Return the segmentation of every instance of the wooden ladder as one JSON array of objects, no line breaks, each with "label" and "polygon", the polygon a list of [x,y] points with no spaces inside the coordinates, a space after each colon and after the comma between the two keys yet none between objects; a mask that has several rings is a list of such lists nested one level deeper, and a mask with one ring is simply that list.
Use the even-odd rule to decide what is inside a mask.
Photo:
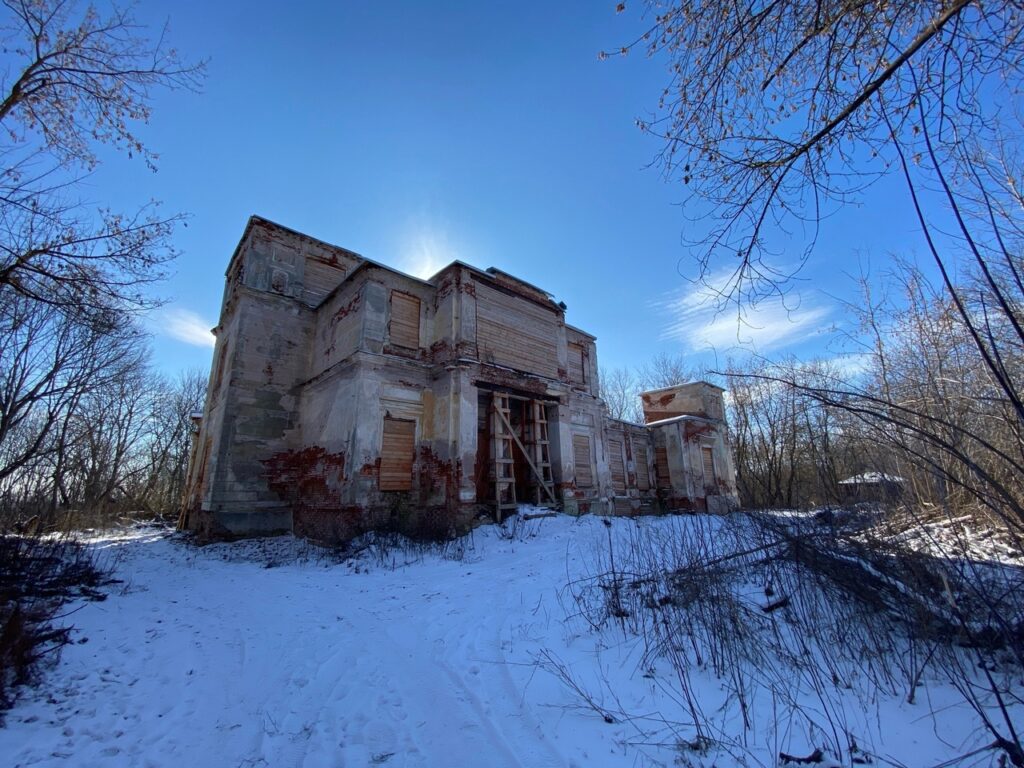
[{"label": "wooden ladder", "polygon": [[492,449],[495,497],[495,512],[496,522],[501,523],[505,510],[518,510],[518,505],[516,497],[513,448],[514,437],[509,426],[510,407],[508,395],[496,392],[492,395],[491,420]]},{"label": "wooden ladder", "polygon": [[532,447],[534,467],[539,474],[538,479],[539,483],[535,488],[535,501],[538,506],[545,505],[544,495],[551,496],[550,489],[553,485],[553,481],[550,456],[550,446],[548,428],[548,422],[546,418],[546,403],[532,399],[531,404],[533,429],[532,434]]}]

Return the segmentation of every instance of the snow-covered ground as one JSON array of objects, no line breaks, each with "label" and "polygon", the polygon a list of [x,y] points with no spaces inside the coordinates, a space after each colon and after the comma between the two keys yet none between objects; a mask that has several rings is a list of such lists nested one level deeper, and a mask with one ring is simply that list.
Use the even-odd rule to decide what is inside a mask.
[{"label": "snow-covered ground", "polygon": [[[669,697],[668,668],[637,669],[643,648],[621,631],[594,632],[576,613],[564,585],[593,566],[595,551],[608,548],[609,531],[600,519],[559,517],[529,521],[511,539],[495,526],[478,528],[464,546],[426,555],[370,552],[340,563],[310,545],[287,538],[196,548],[165,532],[144,530],[97,539],[93,545],[110,557],[120,580],[106,601],[71,605],[74,640],[37,689],[25,690],[0,731],[0,764],[14,766],[182,766],[215,768],[386,766],[620,766],[702,764],[704,758],[677,750],[674,734],[682,733],[680,705]],[[970,713],[937,684],[913,705],[884,701],[865,717],[878,723],[881,742],[867,744],[880,764],[931,765],[985,742]],[[749,736],[751,764],[772,764],[783,739],[762,731]],[[604,718],[551,670],[562,664],[609,716]],[[634,527],[679,524],[677,519],[613,520],[612,536]],[[710,677],[705,683],[709,703],[721,688]]]}]

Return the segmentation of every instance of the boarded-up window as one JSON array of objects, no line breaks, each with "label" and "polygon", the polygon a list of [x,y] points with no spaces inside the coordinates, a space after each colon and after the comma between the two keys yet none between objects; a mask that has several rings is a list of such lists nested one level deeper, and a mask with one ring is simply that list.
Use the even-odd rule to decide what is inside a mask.
[{"label": "boarded-up window", "polygon": [[383,426],[383,438],[382,443],[379,487],[381,491],[407,491],[412,489],[412,474],[414,454],[415,430],[415,421],[396,419],[385,416]]},{"label": "boarded-up window", "polygon": [[714,487],[716,483],[715,478],[713,452],[711,447],[702,447],[701,450],[704,475],[704,482],[706,487]]},{"label": "boarded-up window", "polygon": [[655,455],[657,483],[657,487],[661,489],[669,489],[672,487],[670,478],[667,451],[666,446],[656,446]]},{"label": "boarded-up window", "polygon": [[573,448],[576,482],[577,488],[588,488],[593,487],[593,472],[591,455],[590,440],[587,435],[573,434]]},{"label": "boarded-up window", "polygon": [[620,440],[608,439],[608,458],[612,484],[613,489],[624,491],[626,487],[626,482],[622,443]]},{"label": "boarded-up window", "polygon": [[553,379],[558,377],[557,339],[558,335],[558,316],[555,308],[547,309],[527,299],[491,288],[481,283],[477,283],[477,342],[481,360],[544,376]]},{"label": "boarded-up window", "polygon": [[391,297],[390,338],[393,345],[414,349],[419,347],[420,300],[416,297],[396,291],[391,291]]},{"label": "boarded-up window", "polygon": [[634,450],[635,464],[637,488],[642,491],[650,489],[650,479],[648,463],[648,452],[646,446],[638,445],[634,445]]},{"label": "boarded-up window", "polygon": [[303,277],[303,299],[312,306],[317,306],[345,279],[346,273],[345,266],[338,264],[332,264],[313,257],[306,259]]},{"label": "boarded-up window", "polygon": [[570,381],[577,384],[586,384],[584,346],[574,343],[568,343],[568,369]]}]

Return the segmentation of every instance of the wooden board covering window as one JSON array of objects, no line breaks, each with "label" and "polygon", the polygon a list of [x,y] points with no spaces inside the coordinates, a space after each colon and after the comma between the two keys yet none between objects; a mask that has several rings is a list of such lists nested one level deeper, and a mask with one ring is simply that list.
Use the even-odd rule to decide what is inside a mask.
[{"label": "wooden board covering window", "polygon": [[346,269],[344,265],[327,263],[317,258],[307,258],[303,275],[304,301],[313,306],[317,306],[345,279]]},{"label": "wooden board covering window", "polygon": [[671,482],[668,461],[667,450],[665,446],[657,446],[655,452],[657,487],[661,489],[671,489]]},{"label": "wooden board covering window", "polygon": [[634,445],[634,451],[636,474],[637,488],[642,491],[651,489],[650,482],[647,447],[642,445]]},{"label": "wooden board covering window", "polygon": [[397,291],[391,291],[390,341],[393,345],[415,349],[420,347],[420,331],[419,327],[420,319],[420,300],[416,297]]},{"label": "wooden board covering window", "polygon": [[586,384],[585,370],[584,347],[579,344],[570,342],[567,346],[568,348],[568,369],[570,381],[577,384]]},{"label": "wooden board covering window", "polygon": [[609,464],[613,490],[620,490],[624,491],[626,487],[626,480],[622,446],[621,440],[608,439]]},{"label": "wooden board covering window", "polygon": [[558,374],[558,357],[556,343],[558,336],[557,312],[553,309],[546,309],[527,299],[502,292],[478,282],[476,286],[478,352],[481,360],[555,379]]},{"label": "wooden board covering window", "polygon": [[384,417],[379,486],[381,491],[407,491],[412,489],[412,475],[415,444],[415,421],[396,419]]},{"label": "wooden board covering window", "polygon": [[588,488],[593,487],[593,473],[591,457],[590,441],[588,435],[573,434],[573,448],[576,482],[577,488]]},{"label": "wooden board covering window", "polygon": [[703,465],[705,486],[711,487],[715,485],[715,477],[713,455],[712,447],[701,447],[702,461]]}]

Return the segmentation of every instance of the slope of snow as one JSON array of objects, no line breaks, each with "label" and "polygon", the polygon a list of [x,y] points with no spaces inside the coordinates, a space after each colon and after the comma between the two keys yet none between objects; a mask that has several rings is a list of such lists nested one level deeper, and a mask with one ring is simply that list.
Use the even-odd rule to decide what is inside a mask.
[{"label": "slope of snow", "polygon": [[[26,690],[0,730],[1,764],[15,766],[145,766],[335,768],[342,766],[599,766],[674,765],[689,759],[675,747],[679,706],[666,696],[660,669],[637,670],[643,648],[622,633],[595,633],[575,612],[563,587],[590,567],[598,548],[608,548],[609,532],[600,519],[560,517],[530,521],[510,540],[494,525],[477,529],[461,549],[419,556],[373,553],[340,564],[310,545],[287,538],[196,548],[167,533],[146,531],[97,539],[92,545],[112,558],[120,584],[105,602],[73,604],[74,641],[37,690]],[[884,702],[868,717],[885,719],[893,736],[875,751],[916,766],[939,761],[973,743],[973,715],[951,702],[948,691],[935,690],[931,706]],[[562,664],[594,699],[592,707],[550,670]],[[613,520],[615,536],[633,526],[662,526],[671,520]],[[761,751],[766,765],[780,744],[778,737]],[[937,726],[928,714],[934,707],[945,720]],[[708,702],[720,686],[706,680]]]}]

